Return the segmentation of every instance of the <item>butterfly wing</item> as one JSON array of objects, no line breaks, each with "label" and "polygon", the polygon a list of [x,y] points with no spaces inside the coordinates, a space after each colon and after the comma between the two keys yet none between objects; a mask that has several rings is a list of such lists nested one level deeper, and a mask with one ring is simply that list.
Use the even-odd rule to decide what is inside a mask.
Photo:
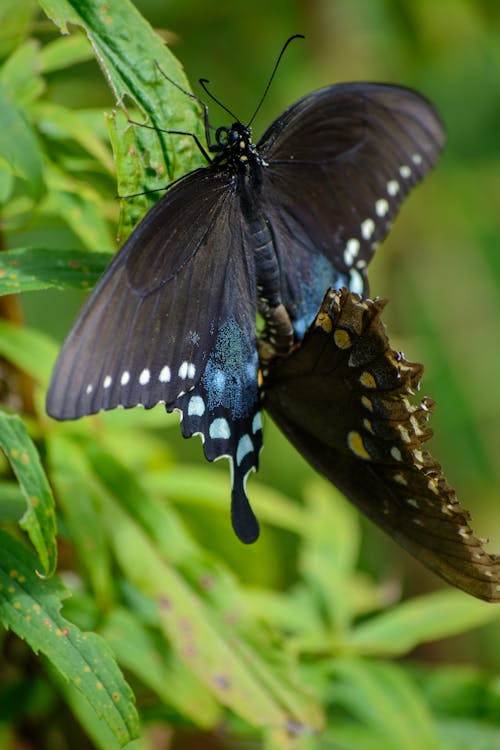
[{"label": "butterfly wing", "polygon": [[119,251],[91,295],[64,344],[55,367],[47,397],[47,412],[56,419],[72,419],[120,406],[127,408],[139,405],[149,408],[162,401],[168,411],[179,410],[185,437],[200,433],[208,461],[227,456],[232,464],[233,497],[232,514],[237,533],[245,541],[254,541],[259,529],[246,497],[245,482],[249,471],[257,467],[261,441],[255,336],[256,297],[253,262],[247,229],[242,218],[233,175],[227,169],[198,169],[182,180],[157,203]]},{"label": "butterfly wing", "polygon": [[442,473],[440,465],[422,446],[432,435],[426,424],[434,404],[427,397],[414,406],[409,400],[419,385],[423,367],[405,360],[402,355],[391,350],[380,316],[385,303],[380,300],[363,300],[345,290],[327,292],[319,314],[298,348],[285,360],[271,368],[265,384],[264,406],[288,438],[308,461],[334,484],[373,521],[417,558],[448,582],[479,598],[491,601],[500,601],[500,557],[488,554],[469,526],[470,515],[462,506]]},{"label": "butterfly wing", "polygon": [[425,98],[408,88],[374,83],[349,83],[326,87],[310,94],[291,106],[267,130],[258,145],[259,152],[267,164],[262,187],[262,211],[272,229],[282,271],[283,303],[290,310],[299,339],[316,314],[326,289],[344,286],[357,293],[367,293],[365,269],[377,245],[386,235],[404,198],[434,165],[444,144],[445,136],[442,124],[434,108]]}]

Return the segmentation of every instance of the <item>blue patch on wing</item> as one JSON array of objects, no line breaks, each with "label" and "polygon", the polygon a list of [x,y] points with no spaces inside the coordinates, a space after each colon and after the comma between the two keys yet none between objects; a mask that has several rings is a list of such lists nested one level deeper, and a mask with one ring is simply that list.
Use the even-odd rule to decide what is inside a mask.
[{"label": "blue patch on wing", "polygon": [[225,456],[231,463],[232,499],[231,513],[234,530],[242,541],[248,543],[255,541],[259,533],[258,523],[249,504],[246,492],[246,482],[249,472],[257,470],[259,455],[262,445],[262,425],[259,407],[260,399],[258,384],[258,358],[253,331],[244,331],[232,317],[222,325],[200,381],[189,391],[178,397],[174,403],[166,406],[168,412],[178,409],[182,413],[181,429],[184,437],[201,434],[206,458],[211,462]]},{"label": "blue patch on wing", "polygon": [[258,358],[254,339],[245,332],[241,328],[234,319],[229,319],[222,326],[218,334],[215,346],[210,356],[202,378],[202,384],[207,396],[207,406],[209,410],[214,410],[218,407],[223,407],[228,410],[232,419],[240,419],[255,413],[255,406],[258,402]]},{"label": "blue patch on wing", "polygon": [[326,291],[330,288],[339,289],[344,286],[350,288],[350,274],[342,273],[335,269],[325,256],[311,254],[306,276],[301,276],[299,284],[299,301],[296,308],[296,313],[292,323],[296,338],[300,341],[308,328],[315,318],[321,306]]}]

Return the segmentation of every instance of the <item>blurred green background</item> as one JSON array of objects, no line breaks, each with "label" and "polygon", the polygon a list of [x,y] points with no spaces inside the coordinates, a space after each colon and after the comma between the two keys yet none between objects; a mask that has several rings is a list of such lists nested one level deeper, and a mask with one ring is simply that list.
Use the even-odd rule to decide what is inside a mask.
[{"label": "blurred green background", "polygon": [[[408,358],[425,363],[424,392],[437,400],[432,448],[463,503],[473,511],[476,530],[500,544],[500,342],[500,3],[475,0],[402,0],[338,0],[225,2],[196,0],[141,0],[135,5],[157,29],[161,29],[198,93],[198,77],[210,78],[213,93],[245,121],[253,112],[283,41],[293,33],[304,33],[307,39],[295,43],[288,51],[253,128],[257,135],[288,105],[307,92],[328,83],[358,79],[397,82],[417,88],[435,103],[449,131],[446,150],[434,173],[410,196],[385,243],[379,248],[370,268],[371,293],[390,299],[385,318],[393,346],[404,351]],[[51,99],[67,106],[114,108],[113,97],[96,63],[88,62],[48,76]],[[267,421],[260,479],[293,495],[308,470]],[[54,292],[24,296],[27,321],[63,336],[83,296]],[[368,538],[365,548],[368,561],[386,575],[395,564],[404,568],[414,591],[434,586],[433,578],[366,523]],[[171,429],[172,451],[189,461],[203,461],[198,440],[184,441]],[[78,246],[68,227],[46,227],[51,243]],[[213,124],[227,123],[227,116],[212,103],[210,111]],[[45,22],[40,37],[45,40],[57,32]],[[15,237],[16,244],[29,244],[29,233]]]}]

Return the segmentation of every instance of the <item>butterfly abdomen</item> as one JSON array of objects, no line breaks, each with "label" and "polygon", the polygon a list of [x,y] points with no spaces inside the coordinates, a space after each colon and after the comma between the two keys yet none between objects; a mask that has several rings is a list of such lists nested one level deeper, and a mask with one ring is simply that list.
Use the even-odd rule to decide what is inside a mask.
[{"label": "butterfly abdomen", "polygon": [[257,307],[265,322],[266,327],[259,341],[259,352],[261,360],[268,361],[274,356],[288,354],[293,344],[293,329],[290,317],[282,301],[281,292],[281,280],[279,263],[271,231],[264,217],[253,221],[250,228],[254,250],[257,296]]}]

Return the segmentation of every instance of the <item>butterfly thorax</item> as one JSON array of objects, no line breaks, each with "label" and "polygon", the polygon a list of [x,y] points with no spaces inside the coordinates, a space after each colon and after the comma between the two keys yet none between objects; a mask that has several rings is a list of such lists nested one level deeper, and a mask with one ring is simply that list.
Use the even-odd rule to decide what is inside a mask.
[{"label": "butterfly thorax", "polygon": [[251,129],[247,126],[239,122],[235,122],[229,127],[219,127],[216,132],[216,144],[218,151],[215,161],[219,163],[225,163],[240,174],[248,174],[253,172],[255,168],[263,163],[251,138]]}]

